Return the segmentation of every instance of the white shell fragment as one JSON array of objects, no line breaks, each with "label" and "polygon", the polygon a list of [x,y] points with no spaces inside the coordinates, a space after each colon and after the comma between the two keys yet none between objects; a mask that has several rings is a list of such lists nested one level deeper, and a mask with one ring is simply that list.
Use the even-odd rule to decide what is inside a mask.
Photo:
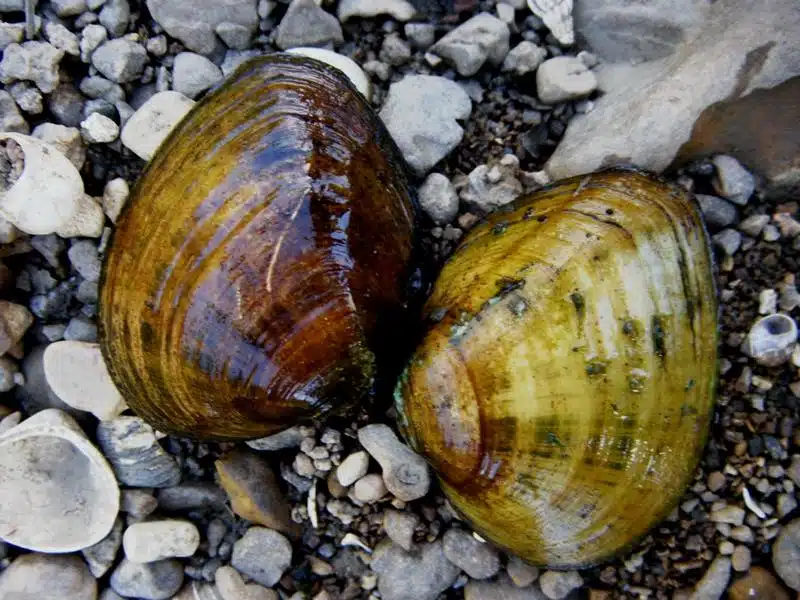
[{"label": "white shell fragment", "polygon": [[45,409],[0,436],[0,539],[23,548],[48,553],[72,552],[91,546],[104,538],[112,528],[119,509],[119,490],[112,470],[99,450],[88,441],[80,427],[69,415],[57,409]]},{"label": "white shell fragment", "polygon": [[14,133],[1,133],[0,140],[13,140],[20,146],[24,159],[24,166],[19,178],[6,189],[0,189],[0,214],[23,232],[35,235],[53,233],[68,223],[74,216],[84,195],[84,186],[79,172],[66,156],[53,146],[30,136]]},{"label": "white shell fragment", "polygon": [[305,56],[327,64],[341,71],[367,100],[371,100],[372,90],[371,82],[365,73],[357,63],[348,57],[328,49],[312,47],[296,47],[286,51],[287,53]]},{"label": "white shell fragment", "polygon": [[751,328],[741,347],[742,352],[754,359],[760,364],[768,367],[777,366],[786,362],[791,357],[794,345],[798,338],[798,331],[796,323],[790,316],[781,313],[777,313],[760,318]]},{"label": "white shell fragment", "polygon": [[48,384],[56,395],[70,407],[93,413],[100,421],[107,421],[116,418],[127,409],[127,405],[111,379],[101,353],[99,344],[72,340],[66,340],[50,344],[44,349],[43,362],[44,373]]},{"label": "white shell fragment", "polygon": [[573,4],[573,0],[527,0],[528,7],[534,15],[538,16],[550,30],[554,36],[562,45],[569,46],[573,44],[575,40],[572,14]]},{"label": "white shell fragment", "polygon": [[172,130],[194,106],[195,102],[179,92],[173,91],[164,91],[155,94],[132,115],[123,128],[120,137],[122,144],[141,158],[145,160],[150,160],[160,145]]},{"label": "white shell fragment", "polygon": [[763,520],[767,518],[767,516],[764,512],[752,498],[747,487],[743,487],[742,492],[745,505],[758,517]]}]

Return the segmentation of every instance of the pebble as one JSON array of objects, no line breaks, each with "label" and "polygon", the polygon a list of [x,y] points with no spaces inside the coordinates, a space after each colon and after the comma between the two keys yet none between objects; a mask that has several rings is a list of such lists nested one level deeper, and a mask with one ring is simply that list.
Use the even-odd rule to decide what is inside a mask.
[{"label": "pebble", "polygon": [[93,52],[102,44],[108,40],[108,32],[102,25],[90,24],[83,29],[79,45],[81,60],[85,63],[89,63]]},{"label": "pebble", "polygon": [[387,489],[382,477],[377,474],[367,474],[356,482],[353,489],[353,494],[356,500],[363,503],[375,503],[386,495]]},{"label": "pebble", "polygon": [[126,32],[131,15],[130,5],[127,0],[106,0],[99,14],[99,21],[109,33],[113,37],[120,37]]},{"label": "pebble", "polygon": [[4,90],[0,90],[0,130],[7,132],[14,132],[26,134],[29,132],[29,126],[20,112],[16,103],[8,91]]},{"label": "pebble", "polygon": [[486,579],[494,576],[500,568],[500,559],[498,553],[491,545],[479,541],[468,532],[462,529],[452,528],[443,535],[443,548],[446,558],[461,569],[473,579]]},{"label": "pebble", "polygon": [[772,559],[775,570],[785,584],[796,591],[800,591],[800,518],[796,518],[782,528],[772,548]]},{"label": "pebble", "polygon": [[585,64],[577,58],[568,56],[561,56],[552,58],[543,62],[536,71],[537,93],[540,101],[546,104],[554,104],[565,101],[586,97],[596,89],[598,84],[595,74],[587,68]]},{"label": "pebble", "polygon": [[486,62],[494,66],[501,65],[509,51],[509,44],[510,32],[508,26],[500,19],[484,12],[478,14],[447,34],[431,47],[430,51],[451,63],[456,69],[460,75],[468,77],[476,74]]},{"label": "pebble", "polygon": [[403,512],[391,509],[384,510],[383,523],[383,527],[387,535],[393,542],[407,551],[410,551],[413,545],[413,539],[416,528],[420,521],[420,519],[416,514],[408,512]]},{"label": "pebble", "polygon": [[116,178],[108,181],[105,186],[102,199],[103,211],[113,223],[115,223],[128,199],[130,195],[130,189],[126,180],[122,178]]},{"label": "pebble", "polygon": [[732,584],[728,590],[728,596],[729,600],[790,600],[789,594],[786,591],[769,571],[761,567],[755,566],[743,577]]},{"label": "pebble", "polygon": [[180,562],[174,559],[170,559],[148,563],[135,563],[124,558],[114,571],[110,579],[110,585],[115,592],[124,597],[146,600],[167,600],[177,593],[183,582],[184,571]]},{"label": "pebble", "polygon": [[192,556],[200,545],[200,532],[192,522],[174,519],[164,519],[136,523],[128,527],[123,536],[123,546],[126,558],[134,563],[149,563],[169,558],[186,557]]},{"label": "pebble", "polygon": [[43,354],[43,372],[48,385],[59,398],[70,407],[83,411],[90,412],[102,421],[109,421],[119,416],[128,407],[124,399],[115,386],[106,367],[99,345],[95,343],[73,340],[64,340],[48,345]]},{"label": "pebble", "polygon": [[734,229],[726,228],[712,237],[712,241],[714,245],[722,250],[726,256],[732,256],[740,248],[742,241],[742,236],[740,232]]},{"label": "pebble", "polygon": [[178,512],[194,510],[203,510],[222,511],[226,510],[227,495],[219,486],[211,482],[194,482],[168,486],[158,492],[158,504],[161,511]]},{"label": "pebble", "polygon": [[92,575],[96,578],[101,578],[113,565],[122,542],[123,530],[123,523],[121,518],[117,517],[111,530],[105,538],[92,546],[86,548],[81,551]]},{"label": "pebble", "polygon": [[522,183],[516,178],[519,171],[519,162],[516,156],[507,153],[498,163],[479,165],[471,171],[468,177],[468,185],[461,191],[461,199],[483,212],[490,212],[513,201],[523,192]]},{"label": "pebble", "polygon": [[85,0],[51,0],[51,5],[59,17],[72,17],[80,15],[87,11],[87,5]]},{"label": "pebble", "polygon": [[249,577],[264,586],[270,587],[276,584],[291,564],[292,548],[288,540],[280,533],[263,527],[253,526],[234,544],[231,565],[241,573]]},{"label": "pebble", "polygon": [[442,77],[425,75],[411,75],[390,86],[388,94],[380,113],[381,118],[409,164],[421,178],[438,162],[456,148],[463,138],[464,131],[457,121],[466,119],[471,115],[472,105],[468,95],[458,84]]},{"label": "pebble", "polygon": [[173,91],[163,91],[155,94],[134,113],[122,129],[121,138],[122,144],[141,158],[145,160],[150,160],[157,149],[170,132],[194,105],[194,101],[179,92]]},{"label": "pebble", "polygon": [[80,56],[80,48],[78,36],[72,32],[63,25],[55,23],[47,22],[44,28],[46,36],[51,45],[58,49],[62,50],[67,54],[74,56]]},{"label": "pebble", "polygon": [[435,26],[430,23],[406,23],[404,27],[404,32],[406,37],[410,42],[414,48],[421,50],[427,50],[435,41]]},{"label": "pebble", "polygon": [[358,430],[358,438],[360,443],[381,466],[383,470],[383,480],[388,490],[399,499],[407,502],[423,497],[428,491],[430,484],[430,478],[427,462],[400,441],[392,430],[385,424],[372,424]]},{"label": "pebble", "polygon": [[[85,163],[86,155],[86,150],[79,129],[51,123],[42,123],[33,130],[31,135],[36,138],[53,146],[61,152],[77,169],[81,169]],[[57,267],[50,261],[51,266]]]},{"label": "pebble", "polygon": [[752,237],[758,237],[761,233],[765,226],[769,223],[770,219],[769,215],[751,215],[740,222],[738,226],[739,230]]},{"label": "pebble", "polygon": [[408,552],[388,540],[378,545],[373,553],[371,563],[372,570],[378,574],[378,589],[383,600],[436,600],[437,596],[450,587],[459,575],[460,570],[445,557],[441,540],[420,545],[416,551]]},{"label": "pebble", "polygon": [[275,451],[298,447],[305,438],[313,434],[313,429],[303,426],[295,426],[270,436],[253,440],[246,442],[248,446],[256,450],[265,451]]},{"label": "pebble", "polygon": [[95,600],[97,596],[97,585],[84,562],[76,555],[50,555],[35,553],[20,555],[4,570],[0,572],[0,598],[11,600]]},{"label": "pebble", "polygon": [[33,316],[27,308],[21,305],[3,300],[0,300],[0,355],[4,354],[10,350],[20,342],[28,329],[33,322]]},{"label": "pebble", "polygon": [[729,202],[719,197],[705,194],[694,194],[700,206],[704,219],[709,226],[715,229],[722,229],[734,224],[738,217],[738,213],[736,207]]},{"label": "pebble", "polygon": [[398,34],[392,34],[385,37],[380,50],[379,55],[380,60],[392,66],[397,67],[401,66],[409,61],[411,57],[411,49],[408,43],[403,40]]},{"label": "pebble", "polygon": [[578,588],[583,584],[583,580],[579,573],[575,571],[545,571],[539,578],[539,586],[546,597],[552,600],[560,600],[566,598],[573,590]]},{"label": "pebble", "polygon": [[275,475],[267,462],[251,451],[234,450],[215,462],[215,467],[221,485],[230,499],[232,512],[249,521],[287,533],[295,532],[296,528],[290,517],[290,507],[279,486]]},{"label": "pebble", "polygon": [[177,485],[181,477],[181,471],[174,459],[158,443],[153,429],[139,417],[129,416],[122,416],[113,420],[99,423],[97,430],[97,440],[112,467],[119,482],[132,487],[167,487]]},{"label": "pebble", "polygon": [[278,47],[284,50],[300,46],[325,46],[329,44],[341,44],[343,40],[343,33],[338,20],[319,6],[314,0],[293,0],[286,12],[277,29],[276,43]]},{"label": "pebble", "polygon": [[121,504],[120,511],[128,514],[135,519],[141,519],[148,516],[155,511],[158,506],[158,502],[154,496],[146,490],[132,489],[125,489],[121,491]]},{"label": "pebble", "polygon": [[777,507],[778,517],[781,518],[785,517],[796,509],[798,505],[797,501],[792,494],[785,493],[783,494],[779,494],[777,500]]},{"label": "pebble", "polygon": [[240,574],[233,567],[227,566],[222,566],[217,569],[214,577],[217,589],[221,597],[221,600],[278,600],[278,595],[275,591],[254,583],[246,584]]},{"label": "pebble", "polygon": [[689,600],[719,600],[724,592],[730,579],[731,573],[731,559],[726,557],[716,557],[702,578],[697,584],[690,597]]},{"label": "pebble", "polygon": [[38,89],[25,82],[17,82],[7,88],[17,104],[24,112],[30,114],[39,114],[43,111],[42,96]]},{"label": "pebble", "polygon": [[146,50],[140,44],[124,38],[118,38],[106,42],[99,46],[91,55],[91,64],[106,78],[117,83],[124,83],[133,82],[141,76],[148,59]]},{"label": "pebble", "polygon": [[119,126],[111,119],[98,112],[94,112],[81,122],[81,133],[84,139],[89,143],[110,143],[117,139],[119,132]]},{"label": "pebble", "polygon": [[724,487],[726,481],[725,476],[721,471],[715,471],[710,473],[707,479],[707,485],[710,491],[714,492],[718,491]]},{"label": "pebble", "polygon": [[329,65],[334,67],[344,73],[351,82],[362,95],[369,100],[372,98],[372,85],[364,70],[355,61],[344,55],[323,48],[301,47],[289,49],[288,53],[303,55],[324,62]]},{"label": "pebble", "polygon": [[24,24],[18,23],[6,23],[0,22],[0,50],[4,49],[11,43],[21,44],[24,38],[24,31],[25,29]]},{"label": "pebble", "polygon": [[341,0],[338,4],[338,9],[337,13],[339,20],[343,23],[353,17],[370,18],[382,15],[389,15],[398,21],[403,22],[410,20],[416,12],[414,6],[405,0]]},{"label": "pebble", "polygon": [[522,76],[532,73],[540,66],[547,56],[547,50],[538,46],[532,42],[524,40],[512,49],[508,53],[503,62],[502,67],[502,72],[513,72],[515,75]]},{"label": "pebble", "polygon": [[529,586],[539,577],[539,569],[536,567],[527,563],[515,556],[511,556],[506,566],[506,571],[515,586],[522,588]]},{"label": "pebble", "polygon": [[469,581],[464,589],[464,600],[546,600],[546,596],[535,586],[525,587],[518,587],[506,580],[501,579],[493,582],[481,581]]},{"label": "pebble", "polygon": [[348,487],[366,474],[369,464],[369,455],[364,451],[359,451],[351,454],[343,460],[336,470],[336,477],[339,483],[344,487]]},{"label": "pebble", "polygon": [[418,199],[421,207],[437,225],[442,225],[449,223],[457,216],[459,205],[458,195],[450,180],[444,175],[440,173],[430,173],[418,191]]},{"label": "pebble", "polygon": [[735,548],[731,556],[731,563],[734,570],[738,572],[744,572],[748,571],[751,565],[752,558],[750,549],[746,546],[742,545],[735,546]]},{"label": "pebble", "polygon": [[173,89],[189,98],[193,99],[213,86],[223,78],[222,70],[206,57],[192,52],[181,52],[174,58],[173,75]]},{"label": "pebble", "polygon": [[790,359],[796,342],[798,338],[798,331],[795,321],[787,315],[781,313],[777,313],[759,318],[750,329],[741,347],[741,351],[746,355],[752,357],[759,364],[770,367],[781,365]]},{"label": "pebble", "polygon": [[746,205],[755,188],[755,178],[735,158],[725,155],[717,155],[711,160],[716,170],[716,175],[712,182],[715,189],[720,195],[741,206]]},{"label": "pebble", "polygon": [[59,63],[64,55],[64,51],[56,48],[48,42],[27,41],[22,44],[10,44],[3,50],[3,58],[0,64],[0,82],[7,84],[17,80],[33,81],[42,93],[48,94],[54,91],[60,80],[59,69]]},{"label": "pebble", "polygon": [[723,507],[712,511],[709,517],[711,521],[719,523],[727,523],[736,526],[741,526],[743,525],[746,512],[743,508],[731,505],[727,505]]}]

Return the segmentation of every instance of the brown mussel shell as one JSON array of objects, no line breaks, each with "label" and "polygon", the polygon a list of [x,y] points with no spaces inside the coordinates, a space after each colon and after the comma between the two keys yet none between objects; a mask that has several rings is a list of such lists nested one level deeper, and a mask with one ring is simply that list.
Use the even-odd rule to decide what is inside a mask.
[{"label": "brown mussel shell", "polygon": [[517,201],[470,231],[445,265],[426,304],[427,330],[395,390],[401,429],[411,445],[430,460],[451,503],[481,535],[531,563],[557,568],[585,567],[603,561],[625,549],[671,511],[691,479],[705,444],[715,396],[717,364],[717,309],[710,250],[699,212],[685,191],[642,172],[618,169],[563,181]]},{"label": "brown mussel shell", "polygon": [[161,431],[197,438],[242,439],[261,437],[316,416],[336,412],[370,398],[393,340],[402,332],[414,260],[415,208],[401,155],[372,108],[340,72],[315,60],[276,53],[250,60],[194,107],[164,142],[142,176],[116,227],[104,264],[100,302],[101,346],[112,377],[133,410]]}]

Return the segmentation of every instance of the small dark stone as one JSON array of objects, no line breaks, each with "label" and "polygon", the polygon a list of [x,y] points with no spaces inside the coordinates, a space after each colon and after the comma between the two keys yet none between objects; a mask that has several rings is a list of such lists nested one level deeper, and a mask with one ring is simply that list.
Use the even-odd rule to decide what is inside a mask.
[{"label": "small dark stone", "polygon": [[780,443],[774,436],[770,435],[764,435],[763,438],[764,445],[767,451],[774,460],[780,460],[783,454],[783,449]]},{"label": "small dark stone", "polygon": [[748,453],[751,457],[755,457],[760,456],[764,449],[764,445],[762,441],[761,437],[753,437],[748,440]]}]

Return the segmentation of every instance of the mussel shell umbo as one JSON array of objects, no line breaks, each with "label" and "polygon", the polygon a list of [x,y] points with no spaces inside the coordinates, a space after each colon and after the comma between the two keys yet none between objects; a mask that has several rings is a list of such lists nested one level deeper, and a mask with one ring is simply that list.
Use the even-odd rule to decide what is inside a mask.
[{"label": "mussel shell umbo", "polygon": [[340,410],[371,397],[383,365],[399,358],[391,350],[404,325],[409,282],[414,270],[416,210],[401,155],[373,109],[340,72],[315,60],[277,53],[249,60],[194,108],[168,137],[144,172],[118,222],[104,263],[100,302],[101,343],[109,372],[132,409],[161,431],[198,438],[243,439],[263,436],[312,417]]},{"label": "mussel shell umbo", "polygon": [[534,564],[563,568],[593,565],[622,551],[669,513],[687,487],[704,447],[715,396],[717,361],[717,309],[709,242],[696,206],[686,192],[647,174],[631,170],[613,170],[563,181],[519,200],[473,229],[447,261],[426,304],[427,329],[395,392],[401,428],[410,443],[430,460],[451,503],[481,535]]}]

